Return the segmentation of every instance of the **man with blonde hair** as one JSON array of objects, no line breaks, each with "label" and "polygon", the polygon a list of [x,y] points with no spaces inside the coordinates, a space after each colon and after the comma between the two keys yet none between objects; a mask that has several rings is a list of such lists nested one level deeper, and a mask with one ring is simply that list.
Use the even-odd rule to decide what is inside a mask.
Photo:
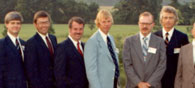
[{"label": "man with blonde hair", "polygon": [[177,12],[175,8],[171,6],[163,6],[163,7],[160,13],[160,22],[162,26],[162,30],[155,32],[156,35],[163,38],[165,42],[167,51],[166,50],[167,58],[167,68],[163,77],[161,81],[162,81],[162,88],[174,88],[174,83],[177,67],[178,60],[178,56],[180,51],[180,47],[188,43],[189,43],[187,35],[181,32],[174,28],[174,27],[177,23],[179,19],[178,16]]},{"label": "man with blonde hair", "polygon": [[161,83],[160,81],[163,75],[166,68],[166,51],[164,42],[162,39],[151,33],[151,31],[155,24],[154,23],[152,14],[149,12],[144,12],[140,14],[139,19],[138,25],[139,25],[140,32],[135,35],[129,37],[125,39],[123,50],[123,61],[125,70],[127,77],[127,83],[126,88],[161,88]]},{"label": "man with blonde hair", "polygon": [[113,37],[109,34],[109,31],[112,25],[113,21],[113,20],[112,16],[110,12],[106,10],[100,10],[97,15],[95,21],[96,25],[98,28],[97,32],[94,33],[87,42],[85,46],[84,57],[85,64],[87,77],[89,82],[89,88],[117,88],[117,86],[119,75],[118,56],[116,52],[117,50],[114,41]]}]

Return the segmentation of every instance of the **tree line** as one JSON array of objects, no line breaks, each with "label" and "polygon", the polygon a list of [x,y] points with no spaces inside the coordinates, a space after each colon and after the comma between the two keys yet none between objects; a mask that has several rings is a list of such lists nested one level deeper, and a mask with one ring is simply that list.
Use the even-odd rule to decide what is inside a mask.
[{"label": "tree line", "polygon": [[83,18],[88,23],[92,22],[90,21],[96,18],[95,17],[97,13],[99,6],[98,4],[94,3],[86,4],[88,3],[81,2],[77,2],[74,0],[0,0],[0,22],[2,23],[4,19],[3,19],[6,13],[10,11],[16,10],[20,12],[21,12],[22,16],[23,14],[24,19],[24,23],[32,23],[33,17],[33,16],[36,11],[43,10],[48,11],[46,12],[50,13],[53,23],[67,23],[69,19],[73,16],[79,16]]},{"label": "tree line", "polygon": [[[93,2],[88,3],[86,2],[82,2],[82,0],[78,2],[78,0],[0,0],[0,22],[3,23],[3,19],[5,15],[7,12],[15,10],[20,11],[24,18],[24,23],[32,23],[33,16],[36,11],[40,10],[44,10],[50,13],[53,23],[67,23],[69,19],[73,16],[78,16],[83,17],[87,24],[88,23],[94,23],[94,20],[96,16],[99,6],[97,3]],[[115,23],[116,24],[137,24],[139,14],[144,11],[148,11],[152,13],[154,15],[156,24],[157,23],[159,23],[159,13],[162,6],[162,0],[121,0],[116,4],[114,5],[113,12],[112,12]],[[179,19],[179,24],[184,25],[188,25],[192,24],[195,20],[195,2],[192,0],[192,2],[182,4],[177,1],[179,0],[171,0],[171,2],[169,5],[173,6],[178,10],[180,21]],[[94,28],[94,25],[91,25],[91,28]]]}]

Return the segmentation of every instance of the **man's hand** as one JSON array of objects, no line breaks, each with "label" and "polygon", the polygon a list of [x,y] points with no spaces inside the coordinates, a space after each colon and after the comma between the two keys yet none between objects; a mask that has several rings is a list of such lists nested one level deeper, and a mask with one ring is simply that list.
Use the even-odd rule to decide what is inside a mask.
[{"label": "man's hand", "polygon": [[138,88],[150,88],[151,85],[149,83],[145,82],[141,82],[139,83],[138,84]]}]

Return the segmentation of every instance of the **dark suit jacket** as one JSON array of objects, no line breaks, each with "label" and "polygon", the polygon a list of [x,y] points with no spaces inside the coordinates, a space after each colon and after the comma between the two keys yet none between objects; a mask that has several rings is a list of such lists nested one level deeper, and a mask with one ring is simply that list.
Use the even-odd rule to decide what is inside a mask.
[{"label": "dark suit jacket", "polygon": [[[1,63],[0,67],[1,71],[0,69],[0,88],[27,88],[26,75],[25,77],[24,68],[24,64],[22,60],[22,57],[17,49],[17,48],[13,43],[9,37],[10,36],[6,36],[6,37],[0,40],[0,48],[1,46],[0,55],[0,65]],[[24,41],[20,39],[21,40],[19,40],[22,46],[26,45]]]},{"label": "dark suit jacket", "polygon": [[[57,48],[55,57],[54,70],[55,75],[57,84],[57,88],[88,88],[88,81],[86,75],[85,67],[84,62],[84,58],[80,55],[75,46],[74,46],[72,41],[68,38],[64,42],[60,43]],[[84,50],[84,45],[82,42],[82,47]]]},{"label": "dark suit jacket", "polygon": [[[175,48],[179,48],[184,45],[189,43],[187,35],[175,29],[174,30],[174,31],[169,43],[166,50],[167,58],[167,68],[164,75],[162,79],[162,88],[174,88],[174,82],[176,74],[178,59],[178,57],[179,53],[174,54],[174,50]],[[160,31],[155,32],[156,35],[161,37],[163,38],[162,34],[162,30],[158,30]]]},{"label": "dark suit jacket", "polygon": [[[25,52],[24,56],[25,56],[24,60],[26,72],[27,74],[27,79],[29,83],[29,87],[32,88],[54,88],[55,84],[54,78],[53,67],[54,62],[53,61],[52,55],[50,55],[49,50],[39,34],[37,32],[33,37],[28,40],[26,44]],[[55,52],[56,44],[57,46],[57,41],[55,36],[49,34],[49,37],[51,41]]]}]

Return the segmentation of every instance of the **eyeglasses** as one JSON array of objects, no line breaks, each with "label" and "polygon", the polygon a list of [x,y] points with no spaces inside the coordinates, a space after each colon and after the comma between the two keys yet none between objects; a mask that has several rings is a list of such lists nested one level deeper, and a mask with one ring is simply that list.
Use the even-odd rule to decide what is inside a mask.
[{"label": "eyeglasses", "polygon": [[174,17],[169,17],[166,16],[162,18],[166,20],[167,19],[168,19],[172,20],[176,18]]},{"label": "eyeglasses", "polygon": [[150,23],[143,23],[139,22],[140,25],[144,25],[148,26],[152,24],[154,22]]}]

